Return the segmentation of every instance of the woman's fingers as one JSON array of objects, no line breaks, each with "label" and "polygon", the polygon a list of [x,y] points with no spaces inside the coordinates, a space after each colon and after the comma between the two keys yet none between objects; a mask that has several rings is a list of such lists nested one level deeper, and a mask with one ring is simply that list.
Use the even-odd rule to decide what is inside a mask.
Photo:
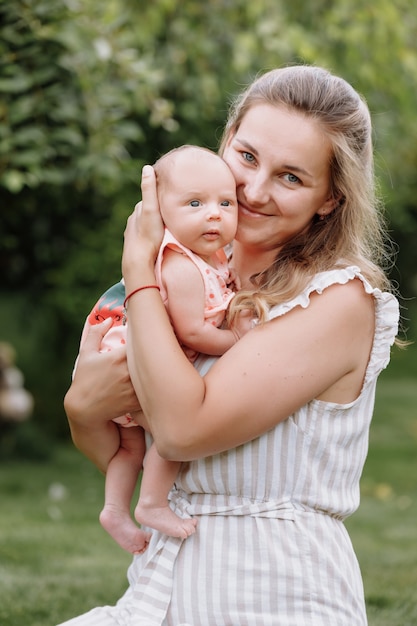
[{"label": "woman's fingers", "polygon": [[141,181],[142,201],[137,204],[127,223],[124,239],[124,247],[122,261],[122,271],[125,279],[143,266],[143,261],[147,258],[155,262],[164,234],[164,226],[159,207],[155,170],[148,165],[143,168]]},{"label": "woman's fingers", "polygon": [[83,352],[100,352],[100,346],[104,336],[108,331],[112,325],[112,318],[108,318],[99,324],[95,324],[89,327],[82,349]]},{"label": "woman's fingers", "polygon": [[159,206],[157,192],[155,171],[151,165],[145,165],[142,170],[141,186],[142,194],[142,203],[144,210],[151,212],[156,210],[159,214]]},{"label": "woman's fingers", "polygon": [[141,186],[142,194],[142,202],[137,205],[135,210],[139,223],[144,226],[145,231],[151,239],[159,247],[163,236],[164,228],[163,221],[161,216],[157,191],[156,175],[153,167],[149,165],[144,165],[142,172]]}]

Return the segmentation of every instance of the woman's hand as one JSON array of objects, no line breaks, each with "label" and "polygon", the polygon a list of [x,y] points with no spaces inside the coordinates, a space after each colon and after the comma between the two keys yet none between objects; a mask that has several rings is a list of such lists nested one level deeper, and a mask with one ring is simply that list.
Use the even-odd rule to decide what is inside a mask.
[{"label": "woman's hand", "polygon": [[101,323],[90,327],[89,331],[79,356],[73,382],[64,399],[64,405],[69,419],[72,424],[76,423],[85,427],[93,427],[128,412],[139,410],[140,406],[131,382],[127,366],[126,351],[124,347],[116,348],[108,352],[100,352],[99,350],[102,339],[110,327],[110,318]]},{"label": "woman's hand", "polygon": [[164,224],[160,213],[158,199],[155,173],[152,167],[147,165],[143,167],[141,184],[142,194],[142,202],[138,203],[128,220],[124,236],[124,245],[122,261],[122,271],[126,286],[126,293],[143,284],[147,284],[149,279],[153,278],[153,268],[164,234]]},{"label": "woman's hand", "polygon": [[114,417],[141,410],[127,368],[126,351],[123,347],[100,353],[99,349],[103,337],[109,329],[111,321],[109,317],[103,323],[91,326],[80,353],[72,385],[65,396],[64,403],[74,444],[104,472],[109,462],[118,449],[120,442],[119,430],[116,424],[111,421]]}]

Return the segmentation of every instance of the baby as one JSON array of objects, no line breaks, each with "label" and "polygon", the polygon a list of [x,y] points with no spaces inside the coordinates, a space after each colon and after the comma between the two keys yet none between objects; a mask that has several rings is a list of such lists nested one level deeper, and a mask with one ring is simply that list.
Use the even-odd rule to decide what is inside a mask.
[{"label": "baby", "polygon": [[[199,353],[222,356],[250,326],[249,319],[230,329],[222,327],[228,305],[234,294],[231,287],[234,282],[228,267],[224,247],[233,240],[237,226],[237,204],[235,180],[228,166],[216,153],[203,148],[188,145],[174,149],[155,163],[159,203],[166,230],[156,263],[155,269],[158,285],[176,335],[189,359],[193,361]],[[114,419],[120,426],[120,448],[108,465],[105,489],[105,502],[99,521],[121,547],[132,553],[140,553],[145,550],[150,536],[136,525],[130,515],[130,504],[145,454],[144,430],[135,423],[135,416],[131,414]],[[196,531],[196,519],[183,519],[177,516],[168,504],[168,494],[177,475],[180,463],[162,459],[152,444],[146,455],[139,500],[134,511],[135,518],[139,523],[175,537],[185,538]],[[96,324],[109,316],[113,318],[113,325],[103,339],[101,350],[110,350],[126,342],[125,312],[124,308],[125,290],[122,282],[107,290],[89,316],[83,338],[90,324]]]}]

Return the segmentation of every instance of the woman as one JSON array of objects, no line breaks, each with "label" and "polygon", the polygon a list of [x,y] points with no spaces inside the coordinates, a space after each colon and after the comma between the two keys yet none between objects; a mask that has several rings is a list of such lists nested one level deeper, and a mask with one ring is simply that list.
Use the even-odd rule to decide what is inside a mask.
[{"label": "woman", "polygon": [[[69,622],[67,626],[138,624],[188,625],[361,626],[367,624],[360,570],[343,521],[359,504],[359,480],[365,459],[377,377],[388,362],[398,323],[398,305],[380,264],[384,259],[383,233],[374,193],[370,116],[367,107],[350,85],[320,68],[302,66],[275,70],[257,79],[234,103],[220,149],[236,180],[240,219],[231,259],[244,289],[232,300],[232,316],[248,308],[259,322],[220,359],[201,358],[195,369],[184,356],[176,340],[158,292],[144,287],[155,284],[154,261],[164,231],[157,204],[153,169],[146,167],[142,181],[143,206],[137,206],[127,225],[122,265],[128,299],[128,370],[160,455],[168,459],[185,461],[170,499],[177,513],[198,517],[197,532],[184,541],[154,533],[146,553],[135,558],[129,572],[130,587],[116,607],[99,608]],[[100,337],[91,335],[65,402],[75,444],[104,470],[109,460],[104,406],[107,419],[137,407],[120,351],[116,386],[110,382],[111,357],[96,354]],[[98,390],[97,369],[110,381],[106,392]]]}]

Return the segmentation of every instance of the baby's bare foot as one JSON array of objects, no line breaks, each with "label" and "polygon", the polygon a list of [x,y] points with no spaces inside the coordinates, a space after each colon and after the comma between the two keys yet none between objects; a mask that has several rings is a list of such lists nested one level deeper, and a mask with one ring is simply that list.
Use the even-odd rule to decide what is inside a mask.
[{"label": "baby's bare foot", "polygon": [[110,505],[105,505],[99,516],[100,522],[102,526],[119,545],[125,550],[132,554],[142,554],[146,549],[150,540],[151,534],[138,528],[128,513]]},{"label": "baby's bare foot", "polygon": [[168,505],[159,507],[145,506],[139,501],[135,511],[135,517],[138,522],[146,526],[153,528],[173,537],[186,538],[196,531],[197,520],[191,518],[183,519],[175,514]]}]

